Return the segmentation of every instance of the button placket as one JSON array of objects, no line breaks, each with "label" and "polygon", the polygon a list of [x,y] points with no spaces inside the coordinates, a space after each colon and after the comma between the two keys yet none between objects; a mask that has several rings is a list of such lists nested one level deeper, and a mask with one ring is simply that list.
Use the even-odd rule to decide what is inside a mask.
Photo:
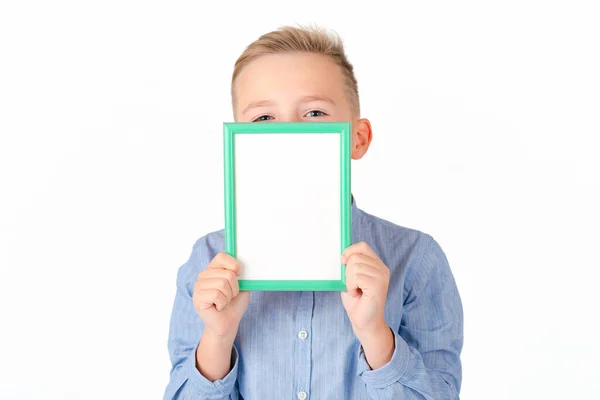
[{"label": "button placket", "polygon": [[294,366],[295,376],[294,389],[295,395],[299,400],[307,400],[310,387],[312,348],[311,340],[307,340],[310,334],[312,325],[312,317],[314,302],[314,292],[300,292],[297,305],[295,322],[296,338],[294,338],[294,357],[297,362]]}]

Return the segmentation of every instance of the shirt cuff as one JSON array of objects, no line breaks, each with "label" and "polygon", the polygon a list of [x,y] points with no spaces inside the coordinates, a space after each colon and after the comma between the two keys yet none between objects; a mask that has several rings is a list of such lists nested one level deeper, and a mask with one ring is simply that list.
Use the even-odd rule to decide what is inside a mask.
[{"label": "shirt cuff", "polygon": [[395,340],[395,348],[391,360],[376,370],[371,370],[367,362],[362,345],[359,349],[358,366],[358,374],[366,385],[371,388],[384,388],[398,382],[407,369],[410,353],[408,345],[404,339],[400,337],[398,333],[393,332]]},{"label": "shirt cuff", "polygon": [[239,354],[235,345],[233,345],[232,356],[232,360],[233,366],[228,374],[223,378],[213,382],[209,380],[201,374],[196,367],[196,354],[198,343],[192,353],[188,358],[186,368],[188,368],[188,393],[194,394],[194,397],[198,397],[202,396],[210,399],[215,398],[220,398],[228,396],[232,393],[237,379],[238,365]]}]

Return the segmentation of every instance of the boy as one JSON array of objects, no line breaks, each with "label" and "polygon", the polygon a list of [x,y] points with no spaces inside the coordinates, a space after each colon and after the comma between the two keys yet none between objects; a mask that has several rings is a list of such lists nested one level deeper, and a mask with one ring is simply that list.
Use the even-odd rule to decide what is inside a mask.
[{"label": "boy", "polygon": [[[224,252],[224,231],[210,233],[196,242],[189,260],[178,270],[176,295],[169,332],[169,351],[173,366],[164,399],[457,399],[461,384],[462,304],[444,252],[431,236],[384,221],[360,210],[352,199],[353,244],[343,252],[342,261],[346,266],[347,292],[240,292],[237,279],[243,266]],[[361,117],[356,80],[340,39],[321,30],[286,27],[262,36],[248,47],[235,64],[231,90],[234,116],[237,122],[298,121],[352,121],[352,159],[360,159],[367,152],[372,138],[371,122]],[[310,248],[298,248],[303,252],[310,252]]]}]

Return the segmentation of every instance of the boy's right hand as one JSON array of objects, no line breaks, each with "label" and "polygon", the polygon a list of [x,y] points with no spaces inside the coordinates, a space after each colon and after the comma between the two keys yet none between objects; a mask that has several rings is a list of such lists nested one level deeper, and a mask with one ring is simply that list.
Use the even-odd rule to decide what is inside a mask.
[{"label": "boy's right hand", "polygon": [[194,289],[193,298],[194,308],[205,326],[205,332],[220,337],[234,339],[237,334],[239,323],[249,304],[250,292],[239,292],[238,277],[242,271],[239,262],[228,254],[222,252],[217,254],[204,270],[199,274]]}]

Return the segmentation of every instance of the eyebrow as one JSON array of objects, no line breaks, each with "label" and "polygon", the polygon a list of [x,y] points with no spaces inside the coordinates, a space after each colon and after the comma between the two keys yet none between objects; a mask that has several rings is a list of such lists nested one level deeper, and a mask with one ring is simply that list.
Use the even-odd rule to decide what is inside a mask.
[{"label": "eyebrow", "polygon": [[326,96],[321,96],[315,95],[313,96],[306,96],[301,99],[301,102],[306,103],[306,102],[317,101],[322,101],[327,102],[333,105],[336,105],[335,101],[331,98]]},{"label": "eyebrow", "polygon": [[245,107],[242,113],[244,114],[250,110],[251,109],[265,106],[269,106],[273,105],[273,102],[271,101],[266,100],[263,100],[259,101],[252,102],[246,107]]},{"label": "eyebrow", "polygon": [[[325,96],[310,95],[312,96],[306,96],[301,98],[300,103],[306,103],[314,101],[323,101],[331,104],[335,106],[336,104],[332,98]],[[244,114],[250,110],[255,108],[274,105],[273,101],[265,100],[261,100],[259,101],[252,102],[247,106],[245,107],[242,113]]]}]

